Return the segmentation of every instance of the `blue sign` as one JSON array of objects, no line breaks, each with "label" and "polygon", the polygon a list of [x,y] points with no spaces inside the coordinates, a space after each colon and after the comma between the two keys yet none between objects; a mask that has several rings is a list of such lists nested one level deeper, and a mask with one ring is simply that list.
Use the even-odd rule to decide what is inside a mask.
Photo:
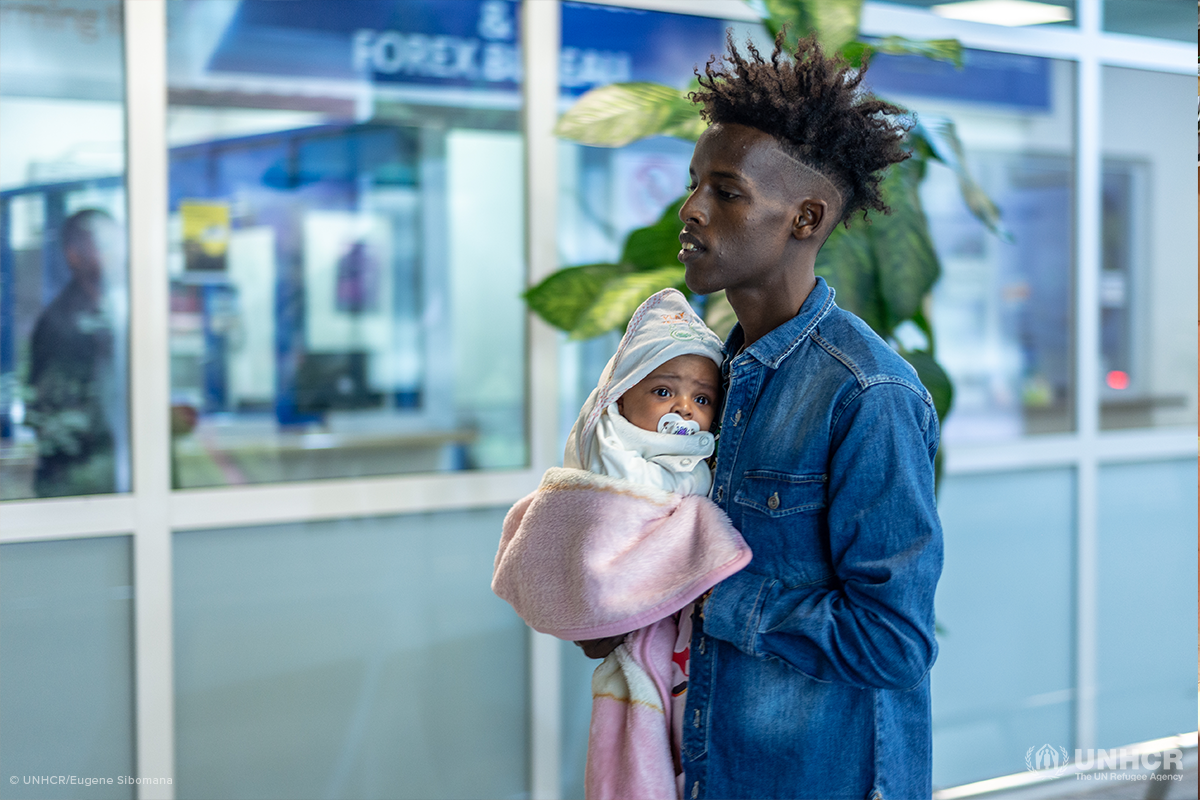
[{"label": "blue sign", "polygon": [[247,0],[241,3],[207,65],[213,71],[321,77],[336,79],[368,79],[379,83],[397,82],[515,89],[520,79],[518,3],[507,0],[361,0],[334,3],[327,0]]},{"label": "blue sign", "polygon": [[[371,81],[377,83],[406,83],[515,91],[521,82],[522,66],[518,42],[520,4],[509,0],[360,0],[332,4],[326,0],[246,0],[241,3],[206,65],[210,71]],[[560,83],[565,93],[579,94],[595,86],[624,81],[654,81],[683,86],[691,79],[695,67],[723,48],[724,22],[715,19],[573,3],[563,5]]]},{"label": "blue sign", "polygon": [[[365,80],[380,84],[406,83],[514,92],[519,89],[523,70],[519,47],[520,3],[513,0],[359,0],[335,3],[328,0],[243,0],[207,65],[211,71]],[[559,67],[561,92],[572,96],[612,82],[649,81],[685,87],[709,59],[724,52],[727,21],[705,17],[569,2],[562,5],[562,42]],[[875,55],[867,81],[880,95],[903,93],[1045,110],[1050,108],[1050,60],[1036,57],[969,50],[963,69],[920,57]]]},{"label": "blue sign", "polygon": [[1049,111],[1051,107],[1050,86],[1050,59],[1031,56],[969,49],[964,51],[964,66],[960,69],[949,63],[913,56],[875,55],[871,58],[865,82],[873,92],[886,98],[890,94],[905,94],[1001,105],[1029,110]]}]

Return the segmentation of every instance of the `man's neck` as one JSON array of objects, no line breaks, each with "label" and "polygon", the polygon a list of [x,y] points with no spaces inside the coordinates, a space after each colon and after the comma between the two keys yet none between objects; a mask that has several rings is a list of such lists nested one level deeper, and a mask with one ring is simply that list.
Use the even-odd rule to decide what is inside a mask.
[{"label": "man's neck", "polygon": [[743,349],[794,317],[816,284],[814,269],[810,266],[789,275],[789,280],[779,285],[732,289],[727,291],[727,298],[736,315],[744,334]]}]

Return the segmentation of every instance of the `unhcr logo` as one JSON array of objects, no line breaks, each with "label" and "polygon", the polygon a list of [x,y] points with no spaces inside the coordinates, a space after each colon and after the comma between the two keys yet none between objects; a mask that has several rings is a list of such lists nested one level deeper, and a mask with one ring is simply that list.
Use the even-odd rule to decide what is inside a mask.
[{"label": "unhcr logo", "polygon": [[1051,770],[1056,777],[1065,773],[1070,761],[1068,750],[1060,746],[1057,750],[1051,745],[1047,743],[1038,748],[1034,746],[1029,748],[1026,753],[1025,762],[1029,771],[1036,771]]},{"label": "unhcr logo", "polygon": [[1028,771],[1040,773],[1047,778],[1056,778],[1072,772],[1078,780],[1113,781],[1178,781],[1182,779],[1183,752],[1181,748],[1159,748],[1129,747],[1124,748],[1075,750],[1073,764],[1066,748],[1046,745],[1030,747],[1026,752],[1025,761]]}]

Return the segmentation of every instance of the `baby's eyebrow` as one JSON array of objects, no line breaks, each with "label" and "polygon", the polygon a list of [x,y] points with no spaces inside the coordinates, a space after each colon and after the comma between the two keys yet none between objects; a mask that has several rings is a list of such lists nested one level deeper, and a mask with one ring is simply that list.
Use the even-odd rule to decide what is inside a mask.
[{"label": "baby's eyebrow", "polygon": [[[673,373],[656,373],[650,377],[656,380],[667,380],[680,381],[684,379],[679,374]],[[704,389],[711,391],[716,391],[718,384],[706,379],[694,379],[695,383]]]}]

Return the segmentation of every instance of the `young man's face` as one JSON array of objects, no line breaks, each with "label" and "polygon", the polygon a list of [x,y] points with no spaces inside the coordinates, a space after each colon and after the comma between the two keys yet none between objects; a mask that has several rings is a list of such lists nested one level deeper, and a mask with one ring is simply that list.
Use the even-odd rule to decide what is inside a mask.
[{"label": "young man's face", "polygon": [[697,143],[690,166],[691,194],[678,213],[685,226],[679,238],[683,246],[678,257],[685,266],[687,288],[701,295],[724,289],[770,289],[787,270],[790,263],[786,250],[795,239],[794,234],[802,194],[797,194],[796,165],[783,153],[773,136],[751,127],[730,124],[716,124],[707,129]]},{"label": "young man's face", "polygon": [[660,418],[667,413],[676,413],[685,420],[694,420],[702,431],[708,431],[714,420],[720,388],[720,372],[715,362],[705,356],[695,355],[682,355],[665,362],[618,399],[618,409],[629,423],[645,430],[657,431]]}]

